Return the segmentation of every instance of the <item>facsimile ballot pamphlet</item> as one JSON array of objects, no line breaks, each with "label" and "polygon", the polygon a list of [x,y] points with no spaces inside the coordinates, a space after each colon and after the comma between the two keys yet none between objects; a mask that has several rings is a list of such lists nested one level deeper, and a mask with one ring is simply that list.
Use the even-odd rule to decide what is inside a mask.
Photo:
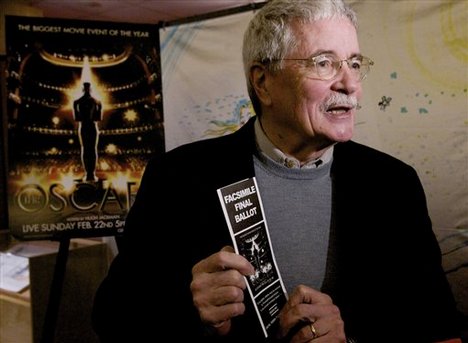
[{"label": "facsimile ballot pamphlet", "polygon": [[217,190],[231,235],[235,251],[251,262],[255,269],[255,274],[246,277],[248,290],[252,299],[265,336],[268,337],[269,332],[276,320],[280,310],[287,301],[287,294],[276,263],[269,235],[262,204],[255,177],[253,177],[228,185]]}]

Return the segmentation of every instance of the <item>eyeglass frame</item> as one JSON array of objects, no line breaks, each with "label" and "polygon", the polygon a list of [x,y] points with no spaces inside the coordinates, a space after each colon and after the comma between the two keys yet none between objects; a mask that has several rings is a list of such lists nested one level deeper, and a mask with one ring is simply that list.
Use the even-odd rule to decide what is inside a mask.
[{"label": "eyeglass frame", "polygon": [[[370,66],[374,65],[374,61],[368,57],[361,55],[356,55],[349,58],[340,60],[332,60],[333,65],[336,72],[331,77],[327,78],[322,77],[318,76],[314,79],[325,81],[329,81],[334,79],[339,73],[341,69],[344,61],[352,71],[353,70],[350,65],[355,59],[359,59],[363,62],[366,61],[362,65],[366,65],[367,70],[363,76],[360,71],[358,74],[358,82],[363,81],[367,76],[370,71]],[[299,61],[312,63],[312,67],[316,69],[316,59],[323,56],[334,57],[334,55],[323,53],[307,58],[291,58],[273,59],[269,59],[262,62],[265,63],[274,62],[289,61]],[[337,69],[335,66],[338,64]],[[310,67],[311,66],[305,66]]]}]

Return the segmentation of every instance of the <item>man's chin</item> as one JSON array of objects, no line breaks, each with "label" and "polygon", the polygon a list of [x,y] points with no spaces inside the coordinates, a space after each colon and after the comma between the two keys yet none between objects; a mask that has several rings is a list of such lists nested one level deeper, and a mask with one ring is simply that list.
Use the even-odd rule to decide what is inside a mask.
[{"label": "man's chin", "polygon": [[344,132],[336,132],[328,137],[333,141],[337,143],[340,142],[345,142],[351,140],[353,136],[353,131],[348,131]]}]

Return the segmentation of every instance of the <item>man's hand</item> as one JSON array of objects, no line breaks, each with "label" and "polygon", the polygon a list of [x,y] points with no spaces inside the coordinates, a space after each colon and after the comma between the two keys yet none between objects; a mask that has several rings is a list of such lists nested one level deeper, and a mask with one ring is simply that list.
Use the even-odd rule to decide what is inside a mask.
[{"label": "man's hand", "polygon": [[289,343],[297,343],[313,341],[315,343],[331,343],[338,342],[342,343],[346,342],[343,322],[338,307],[333,304],[332,300],[328,295],[303,285],[299,285],[290,296],[287,302],[280,312],[279,317],[279,323],[278,338],[290,337]]},{"label": "man's hand", "polygon": [[213,327],[217,334],[221,335],[225,335],[230,331],[231,325],[231,318],[238,316],[244,313],[245,309],[244,300],[244,290],[247,286],[243,276],[254,274],[254,267],[243,257],[235,253],[232,247],[225,247],[218,252],[202,260],[192,268],[192,275],[191,290],[194,304],[200,315],[201,320],[209,326]]}]

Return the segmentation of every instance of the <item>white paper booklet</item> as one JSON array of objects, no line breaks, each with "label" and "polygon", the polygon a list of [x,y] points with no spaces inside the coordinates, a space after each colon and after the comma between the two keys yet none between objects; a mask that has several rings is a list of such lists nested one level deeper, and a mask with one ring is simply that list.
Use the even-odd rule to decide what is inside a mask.
[{"label": "white paper booklet", "polygon": [[0,253],[0,288],[12,292],[20,292],[29,286],[29,260],[27,257],[19,256],[9,253]]},{"label": "white paper booklet", "polygon": [[248,290],[251,296],[264,333],[266,338],[270,334],[270,330],[277,319],[280,310],[287,301],[287,294],[278,269],[271,244],[262,204],[255,177],[253,177],[228,185],[217,190],[218,194],[232,238],[235,251],[250,261],[255,268],[255,274],[250,276],[246,277]]}]

